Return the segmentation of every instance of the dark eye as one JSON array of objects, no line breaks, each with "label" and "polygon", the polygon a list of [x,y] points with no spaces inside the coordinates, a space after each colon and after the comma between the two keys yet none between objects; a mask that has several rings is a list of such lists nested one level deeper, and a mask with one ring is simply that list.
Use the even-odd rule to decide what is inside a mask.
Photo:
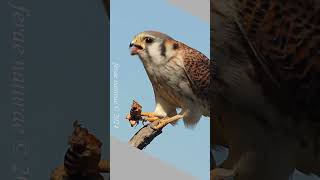
[{"label": "dark eye", "polygon": [[145,37],[145,42],[148,43],[152,43],[153,41],[153,39],[148,37],[146,39]]}]

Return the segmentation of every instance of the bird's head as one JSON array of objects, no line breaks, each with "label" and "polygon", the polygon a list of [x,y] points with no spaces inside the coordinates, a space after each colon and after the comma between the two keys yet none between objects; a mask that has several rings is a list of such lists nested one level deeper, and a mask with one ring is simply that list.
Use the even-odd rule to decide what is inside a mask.
[{"label": "bird's head", "polygon": [[145,31],[136,35],[131,42],[129,46],[131,49],[131,55],[137,55],[143,60],[147,59],[156,61],[154,60],[168,59],[168,57],[173,55],[174,49],[175,51],[178,47],[178,42],[173,39],[169,36],[165,34],[159,32],[153,31]]}]

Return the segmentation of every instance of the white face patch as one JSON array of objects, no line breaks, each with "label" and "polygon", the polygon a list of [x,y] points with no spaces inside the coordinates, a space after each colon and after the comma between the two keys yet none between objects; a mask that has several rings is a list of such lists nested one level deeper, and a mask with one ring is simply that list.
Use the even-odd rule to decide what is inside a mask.
[{"label": "white face patch", "polygon": [[151,63],[153,63],[157,65],[163,64],[166,58],[165,56],[161,55],[161,50],[162,42],[155,42],[151,44],[152,45],[147,46],[147,50],[146,54],[147,52],[151,58]]},{"label": "white face patch", "polygon": [[173,46],[172,45],[167,43],[166,45],[165,43],[166,49],[165,55],[168,59],[176,55],[177,53],[177,51],[173,49]]}]

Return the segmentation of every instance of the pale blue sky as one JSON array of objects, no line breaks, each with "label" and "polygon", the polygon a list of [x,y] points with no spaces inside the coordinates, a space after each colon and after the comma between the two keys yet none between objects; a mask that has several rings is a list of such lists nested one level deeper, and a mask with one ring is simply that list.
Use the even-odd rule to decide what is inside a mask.
[{"label": "pale blue sky", "polygon": [[[133,99],[137,100],[143,107],[143,111],[153,111],[155,103],[152,87],[146,74],[142,64],[137,56],[130,56],[128,45],[135,34],[147,30],[154,30],[163,32],[178,40],[187,44],[195,48],[203,53],[208,57],[210,56],[210,31],[210,24],[201,19],[191,15],[183,10],[171,5],[165,0],[159,1],[137,0],[133,1],[115,0],[111,0],[111,48],[110,55],[111,67],[110,71],[111,75],[111,112],[111,134],[126,143],[142,126],[140,125],[132,129],[124,117],[129,111]],[[183,122],[179,122],[177,126],[168,126],[164,129],[162,134],[155,139],[144,151],[174,166],[183,171],[187,172],[200,179],[205,180],[209,179],[209,159],[210,140],[209,119],[203,117],[195,129],[185,129]],[[114,127],[119,125],[119,128]]]}]

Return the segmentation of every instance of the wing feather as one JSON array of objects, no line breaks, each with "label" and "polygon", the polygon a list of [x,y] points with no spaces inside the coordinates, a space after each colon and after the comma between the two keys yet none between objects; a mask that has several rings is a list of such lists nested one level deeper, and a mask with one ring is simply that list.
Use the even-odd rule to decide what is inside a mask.
[{"label": "wing feather", "polygon": [[198,97],[203,100],[208,101],[210,84],[210,60],[204,55],[198,51],[192,48],[182,44],[183,45],[181,45],[184,50],[184,54],[183,58],[184,66],[185,73],[191,85],[193,91],[196,95]]}]

